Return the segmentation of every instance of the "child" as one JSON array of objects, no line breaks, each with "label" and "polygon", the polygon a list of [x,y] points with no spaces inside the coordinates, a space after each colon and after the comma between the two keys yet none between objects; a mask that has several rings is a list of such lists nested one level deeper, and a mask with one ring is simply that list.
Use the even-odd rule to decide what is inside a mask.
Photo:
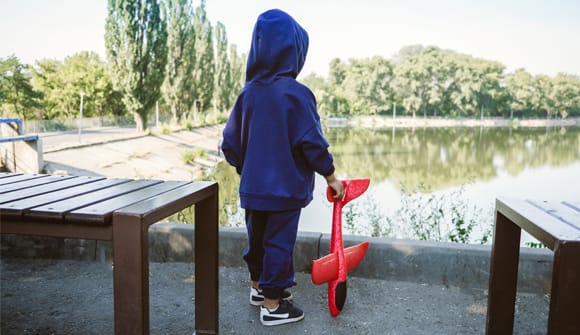
[{"label": "child", "polygon": [[344,197],[344,189],[341,182],[334,176],[333,156],[326,150],[329,146],[323,135],[314,96],[308,88],[295,80],[303,66],[308,48],[308,36],[305,30],[288,14],[280,10],[269,10],[259,16],[255,25],[246,70],[246,83],[235,104],[223,132],[222,149],[226,159],[240,175],[239,191],[241,206],[245,211],[249,245],[243,256],[248,266],[252,283],[250,290],[250,304],[260,306],[260,322],[266,326],[279,325],[302,320],[305,314],[290,302],[292,295],[285,289],[296,285],[294,278],[293,255],[301,209],[309,204],[313,197],[314,181],[314,172],[323,175],[338,199]]}]

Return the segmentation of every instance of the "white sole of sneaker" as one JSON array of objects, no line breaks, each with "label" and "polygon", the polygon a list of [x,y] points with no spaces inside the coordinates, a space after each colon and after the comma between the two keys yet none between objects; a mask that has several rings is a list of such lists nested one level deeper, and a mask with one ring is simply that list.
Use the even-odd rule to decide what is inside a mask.
[{"label": "white sole of sneaker", "polygon": [[304,313],[300,316],[295,318],[289,318],[270,320],[263,320],[261,315],[260,320],[263,326],[275,326],[280,325],[297,322],[302,320],[303,318],[304,320]]}]

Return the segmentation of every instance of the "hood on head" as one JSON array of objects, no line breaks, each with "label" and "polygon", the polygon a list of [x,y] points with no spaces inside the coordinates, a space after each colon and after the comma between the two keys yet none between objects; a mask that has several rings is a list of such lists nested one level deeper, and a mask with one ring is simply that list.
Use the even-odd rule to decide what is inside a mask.
[{"label": "hood on head", "polygon": [[289,76],[296,78],[304,64],[308,47],[308,34],[289,14],[277,9],[272,9],[261,14],[258,18],[253,31],[251,47],[248,57],[246,71],[246,81],[262,81],[272,79],[277,76]]}]

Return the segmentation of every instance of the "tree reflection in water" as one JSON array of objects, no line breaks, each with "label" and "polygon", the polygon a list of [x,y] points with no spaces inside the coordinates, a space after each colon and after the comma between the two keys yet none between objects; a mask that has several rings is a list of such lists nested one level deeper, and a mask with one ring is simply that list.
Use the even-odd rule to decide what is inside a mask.
[{"label": "tree reflection in water", "polygon": [[[371,179],[371,187],[365,196],[345,208],[345,232],[359,235],[418,239],[466,243],[489,243],[492,230],[493,204],[481,207],[465,195],[465,190],[472,185],[496,179],[499,175],[516,176],[528,169],[546,167],[560,167],[580,162],[580,127],[552,128],[448,128],[382,129],[336,128],[324,129],[335,158],[336,169],[344,179],[362,177]],[[239,210],[238,189],[239,178],[233,169],[222,161],[210,175],[202,178],[218,181],[220,188],[220,223],[225,226],[243,226],[243,213]],[[387,203],[373,187],[387,181],[400,191],[400,204]]]}]

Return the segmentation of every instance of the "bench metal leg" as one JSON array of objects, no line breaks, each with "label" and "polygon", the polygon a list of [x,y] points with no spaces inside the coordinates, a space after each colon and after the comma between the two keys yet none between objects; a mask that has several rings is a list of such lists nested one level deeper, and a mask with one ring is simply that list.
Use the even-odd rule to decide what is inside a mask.
[{"label": "bench metal leg", "polygon": [[218,334],[218,259],[219,246],[218,239],[219,224],[218,221],[218,193],[217,189],[214,195],[196,204],[195,209],[195,278],[195,323],[196,335],[209,334]]},{"label": "bench metal leg", "polygon": [[550,304],[550,309],[548,323],[548,334],[580,334],[580,261],[578,257],[580,254],[580,243],[569,243],[563,242],[555,246]]},{"label": "bench metal leg", "polygon": [[498,211],[496,213],[494,238],[492,247],[488,299],[487,319],[486,326],[486,334],[512,334],[513,332],[515,301],[517,284],[517,278],[521,229]]},{"label": "bench metal leg", "polygon": [[134,216],[115,214],[113,218],[113,266],[114,288],[115,334],[120,335],[149,335],[149,288],[148,225],[144,224],[139,216]]}]

